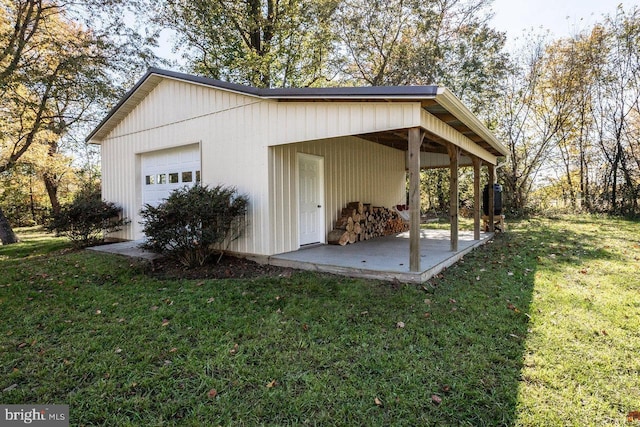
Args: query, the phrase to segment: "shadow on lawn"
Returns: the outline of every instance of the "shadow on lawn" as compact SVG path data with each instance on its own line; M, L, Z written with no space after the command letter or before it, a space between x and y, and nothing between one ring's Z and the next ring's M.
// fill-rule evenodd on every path
M518 396L521 371L527 350L526 341L530 319L537 315L529 311L535 292L535 275L540 269L553 270L580 265L594 259L609 258L610 254L600 246L596 225L591 232L578 232L556 226L552 221L532 220L512 223L508 232L497 236L487 247L476 250L446 272L430 282L433 296L440 301L450 301L450 309L455 311L434 321L434 337L442 348L442 354L435 354L438 363L443 364L442 370L450 373L445 382L455 383L449 396L443 395L443 403L437 410L446 409L446 417L440 419L444 424L459 425L514 425L517 420ZM438 411L432 408L433 417Z

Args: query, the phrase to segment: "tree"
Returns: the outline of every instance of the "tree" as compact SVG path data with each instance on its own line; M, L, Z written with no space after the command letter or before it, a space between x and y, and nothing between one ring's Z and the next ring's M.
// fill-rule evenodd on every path
M342 78L357 85L381 85L434 84L445 85L477 111L494 97L496 84L505 71L508 57L503 51L505 35L489 28L487 22L490 17L489 8L490 2L486 0L476 0L465 2L457 0L393 0L389 1L375 0L364 1L354 0L343 0L337 9L334 30L340 40L340 48L336 52L342 66Z
M116 84L120 81L129 81L127 77L131 70L139 69L140 57L148 58L147 51L139 48L139 40L130 32L123 30L122 15L118 13L127 0L88 0L79 3L33 0L0 0L0 140L0 173L11 170L27 152L37 145L48 146L51 161L56 159L62 141L74 127L85 126L96 111L102 111L116 100L124 91ZM57 181L60 175L53 166L42 175L48 187L52 205L57 211ZM11 228L3 212L0 212L0 223L2 230ZM105 14L102 8L107 4L114 10L112 15ZM12 239L1 236L3 243L8 243Z
M188 60L190 70L197 74L260 87L310 86L328 79L327 64L332 47L332 36L329 30L329 22L334 6L334 0L305 1L301 0L280 1L276 0L196 0L187 2L179 0L165 0L156 4L155 22L177 31L176 45Z
M638 198L640 187L637 183L638 159L634 158L632 121L633 115L637 110L640 97L640 10L636 7L626 14L620 6L615 16L605 18L605 43L603 43L604 61L601 66L596 90L598 95L593 117L597 127L598 137L598 144L607 163L607 171L605 179L611 212L633 214L638 211ZM622 191L622 201L618 199Z
M339 36L343 50L339 52L343 78L352 81L358 85L368 85L375 86L408 84L412 77L408 62L416 56L416 44L413 40L418 39L417 15L408 0L373 0L369 1L351 0L343 0L337 9L333 31Z
M506 144L509 150L507 165L499 170L501 180L505 186L506 204L515 214L524 214L529 208L529 195L541 176L547 173L557 158L567 157L566 142L573 131L576 106L579 69L576 65L576 61L565 61L567 55L572 55L573 45L561 42L549 43L543 35L526 40L527 44L514 59L516 66L502 84L503 96L499 98L493 111L494 116L493 120L498 124L496 133ZM568 171L569 181L572 171Z

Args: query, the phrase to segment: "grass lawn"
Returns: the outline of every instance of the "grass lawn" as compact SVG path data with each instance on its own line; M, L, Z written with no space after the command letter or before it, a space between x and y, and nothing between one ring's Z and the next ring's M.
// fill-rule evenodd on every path
M474 426L639 425L640 421L627 421L628 414L640 408L640 222L588 217L568 217L554 220L539 219L509 223L509 231L424 285L404 285L301 272L285 277L244 280L163 280L146 275L143 267L121 257L84 251L70 251L65 242L30 230L20 230L24 243L0 248L0 404L70 404L71 425L142 426L195 425L325 425L370 426L467 425Z

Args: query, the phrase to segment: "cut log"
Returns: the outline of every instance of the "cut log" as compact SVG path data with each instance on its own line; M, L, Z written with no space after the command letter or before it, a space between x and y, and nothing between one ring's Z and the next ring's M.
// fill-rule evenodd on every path
M351 209L356 210L356 213L361 214L364 212L364 207L363 203L358 201L359 202L351 202L347 204L347 209Z
M340 229L334 229L329 232L327 240L329 244L345 246L349 241L349 233L344 230Z
M349 232L353 232L354 228L354 221L352 217L350 217L347 219L347 223L345 229Z
M362 232L362 227L360 223L356 222L357 223L354 223L353 231L357 234L361 234Z

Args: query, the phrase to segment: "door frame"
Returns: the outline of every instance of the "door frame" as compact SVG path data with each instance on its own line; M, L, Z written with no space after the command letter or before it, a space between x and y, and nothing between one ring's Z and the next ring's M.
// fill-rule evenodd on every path
M296 196L298 201L297 206L298 238L298 247L304 246L316 243L322 244L326 243L325 221L326 211L325 200L324 157L305 153L298 152L296 159L296 177L297 189ZM301 212L302 214L301 200L300 169L301 159L316 161L318 165L318 177L320 204L321 208L319 209L318 220L318 240L319 241L301 244Z

